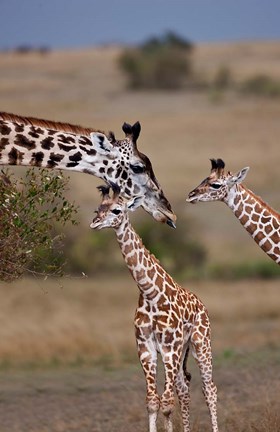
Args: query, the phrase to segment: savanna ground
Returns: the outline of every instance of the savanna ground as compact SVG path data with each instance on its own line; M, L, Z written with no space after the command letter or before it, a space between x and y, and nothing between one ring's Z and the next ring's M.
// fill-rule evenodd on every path
M204 92L133 92L126 90L124 78L115 65L119 47L70 52L52 52L44 56L33 53L26 55L0 53L0 86L1 110L80 124L113 131L120 137L122 123L140 120L143 125L138 147L150 156L156 174L178 217L178 225L185 215L195 221L197 236L207 247L209 261L220 264L245 260L268 260L225 206L219 203L191 206L185 203L186 194L208 174L210 157L222 157L230 170L235 171L245 166L251 167L245 183L275 208L280 209L279 173L280 99L250 98L230 92L218 96ZM144 380L136 354L133 327L133 316L138 294L128 273L118 278L108 276L92 280L84 278L66 278L60 282L25 279L17 283L0 285L0 366L0 432L141 431L146 429L145 390ZM272 281L251 280L235 282L216 281L184 282L184 286L194 291L206 304L211 318L214 360L214 379L218 386L219 402L219 419L221 431L234 432L275 432L280 430L279 404L280 398L280 312L279 279ZM210 77L222 64L228 66L237 82L261 72L280 79L280 43L247 43L198 46L194 54L194 66L199 73ZM71 194L80 206L80 225L71 229L94 235L88 227L99 198L95 188L101 181L85 175L71 174ZM193 431L210 431L208 415L201 392L201 386L196 365L190 360L192 402L191 407ZM137 218L149 218L140 210L132 219L137 230Z

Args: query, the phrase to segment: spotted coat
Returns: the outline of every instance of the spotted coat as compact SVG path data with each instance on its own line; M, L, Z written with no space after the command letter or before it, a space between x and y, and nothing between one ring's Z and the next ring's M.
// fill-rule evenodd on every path
M144 246L141 239L131 225L128 216L128 208L132 208L116 194L113 198L109 197L108 191L103 189L103 200L91 225L92 229L100 229L108 227L114 228L124 259L140 291L138 306L136 310L134 324L139 357L146 379L147 394L146 398L149 417L149 432L155 432L158 412L160 408L165 417L165 431L172 432L171 414L174 408L174 386L178 395L181 409L184 428L184 432L190 432L189 409L190 398L189 393L190 376L186 366L189 349L196 360L200 370L203 386L203 391L210 414L212 426L212 431L218 431L217 418L217 391L212 379L212 358L210 338L211 334L209 317L206 308L196 295L178 285L164 269L159 262ZM165 384L163 394L159 397L156 381L157 353L161 355L165 370Z
M226 203L247 231L258 245L271 259L280 265L280 214L273 209L259 197L241 183L248 172L249 168L245 168L236 174L224 171L225 165L221 159L213 160L210 176L203 180L199 186L189 193L188 202L195 203L200 201L204 202L219 201Z
M69 170L91 174L101 178L107 182L113 182L120 186L123 195L128 198L139 195L144 195L143 208L153 216L156 220L173 225L176 219L170 204L166 198L156 178L149 158L138 150L136 144L141 128L138 121L132 126L124 122L123 129L126 137L122 140L116 140L113 133L109 133L108 138L104 133L91 129L73 125L28 117L22 117L7 113L0 113L0 165L16 165L35 166L45 168Z

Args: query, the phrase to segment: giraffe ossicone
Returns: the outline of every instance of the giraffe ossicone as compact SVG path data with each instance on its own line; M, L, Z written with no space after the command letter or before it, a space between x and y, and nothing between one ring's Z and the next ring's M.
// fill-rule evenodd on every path
M187 369L187 360L190 349L199 367L202 380L203 393L209 410L213 432L218 432L217 415L217 390L212 378L212 360L210 323L208 313L203 303L198 299L196 295L178 285L163 268L155 257L144 246L141 239L130 224L128 212L136 209L141 203L141 197L137 197L127 200L120 196L118 187L112 185L114 195L110 196L110 188L105 186L99 188L102 195L102 201L92 222L90 227L96 230L113 227L124 259L140 291L138 306L136 310L134 322L139 359L146 379L146 402L149 418L149 432L157 432L157 417L160 409L164 415L166 432L173 432L172 417L175 402L174 397L174 386L178 396L182 416L184 432L190 432L189 406L190 402L189 388L190 380L190 375ZM165 371L165 382L163 394L159 396L157 388L157 353L161 355Z
M158 221L166 223L172 226L175 225L176 217L154 173L152 165L148 157L137 149L137 142L141 129L139 121L132 125L124 122L123 129L126 138L117 141L112 131L107 136L101 131L74 125L29 117L22 117L11 113L0 112L0 165L20 165L76 171L94 175L108 182L112 181L121 188L121 193L127 198L144 195L142 207Z
M191 203L204 202L221 201L228 205L243 226L259 246L271 259L280 265L280 214L272 208L258 196L242 184L248 172L249 167L244 168L235 174L225 171L225 162L221 159L211 159L211 170L210 175L199 184L195 189L190 192L186 201Z

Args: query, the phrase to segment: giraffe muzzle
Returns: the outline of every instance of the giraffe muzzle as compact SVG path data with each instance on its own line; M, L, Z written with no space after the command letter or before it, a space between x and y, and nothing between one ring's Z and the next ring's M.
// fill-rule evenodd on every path
M199 200L195 192L196 191L191 191L189 194L187 200L186 198L186 202L193 204L197 203Z

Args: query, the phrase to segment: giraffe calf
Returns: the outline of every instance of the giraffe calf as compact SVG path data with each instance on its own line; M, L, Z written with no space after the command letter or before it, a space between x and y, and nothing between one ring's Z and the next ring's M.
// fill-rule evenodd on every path
M248 173L249 167L244 168L235 174L225 171L225 162L221 159L211 159L211 170L210 175L206 178L193 190L189 193L187 201L191 203L221 201L225 203L233 212L243 226L258 245L270 258L278 264L280 264L280 214L253 192L243 185L242 183Z
M113 184L113 197L109 195L110 187L99 187L102 194L102 201L90 227L97 230L110 227L114 229L125 261L140 291L139 301L134 320L139 359L145 375L147 395L146 399L149 418L149 432L157 432L157 416L160 408L165 417L165 432L173 432L172 415L174 408L174 387L177 393L183 420L184 432L190 432L189 409L190 398L189 391L190 375L187 371L187 361L189 349L197 362L201 373L203 391L210 415L213 432L218 432L217 417L217 391L212 379L212 360L209 317L206 308L196 295L180 287L163 268L158 261L144 246L141 239L131 226L127 211L136 209L141 203L142 197L137 197L126 202L119 194L120 190ZM158 352L162 356L165 372L165 382L163 394L159 397L156 380Z

